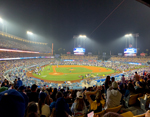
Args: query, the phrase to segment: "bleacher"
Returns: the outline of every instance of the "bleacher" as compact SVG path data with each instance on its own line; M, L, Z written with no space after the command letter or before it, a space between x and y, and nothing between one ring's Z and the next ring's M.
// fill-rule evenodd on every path
M66 60L98 60L98 56L96 55L61 55L61 59Z

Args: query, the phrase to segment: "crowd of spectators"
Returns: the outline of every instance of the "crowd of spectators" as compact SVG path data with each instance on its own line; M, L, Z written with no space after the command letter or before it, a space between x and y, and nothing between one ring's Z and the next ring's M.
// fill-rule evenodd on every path
M14 52L8 52L0 51L0 58L10 58L23 57L30 57L43 56L50 56L50 54L46 53L28 53Z
M5 61L1 61L0 66L0 74L1 78L0 87L0 117L14 116L17 117L64 117L73 116L75 117L80 116L87 116L88 113L92 112L97 113L107 109L116 107L120 105L126 107L125 100L131 95L136 94L140 94L148 96L150 95L150 76L147 71L143 71L144 69L138 69L137 72L131 74L131 76L122 75L121 81L115 81L115 77L107 76L103 84L77 90L73 90L68 88L69 87L54 88L50 86L45 85L45 83L42 83L42 87L38 87L36 83L31 86L24 85L22 80L25 80L29 78L24 79L20 78L21 74L24 70L28 71L27 66L38 65L39 63L43 63L59 65L83 65L96 66L109 67L116 70L116 71L120 70L121 71L134 69L138 67L135 65L131 65L122 63L95 61L80 61L80 60L69 62L71 61L60 61L49 59L31 59L29 60L19 60ZM12 76L15 76L14 82L8 81L7 78ZM11 70L5 76L4 72L8 70ZM108 112L103 116L108 117ZM132 71L126 73L130 74ZM22 66L24 68L18 68ZM142 72L142 74L137 74ZM15 69L14 70L9 69Z
M21 50L36 51L42 53L51 53L51 49L52 48L48 47L48 45L44 45L40 44L41 45L37 44L29 43L21 41L9 39L4 39L2 36L0 39L1 44L0 42L0 48L10 49Z
M124 57L116 56L118 57L112 57L111 56L110 61L115 61L126 62L130 62L143 63L147 63L150 59L150 57L126 57L122 56Z
M65 59L70 60L70 59L75 60L98 60L98 56L96 55L81 55L83 56L79 55L81 56L75 55L61 55L61 59Z
M140 94L148 96L150 95L150 75L147 73L143 72L143 75L141 76L136 73L135 74L133 78L134 79L126 80L125 76L121 76L123 80L119 81L115 81L114 77L112 78L109 76L106 77L106 80L103 85L84 88L81 90L71 90L67 87L59 88L46 87L44 84L42 88L40 88L35 84L34 83L31 87L23 86L21 81L20 79L16 79L13 84L9 84L9 81L5 79L2 83L0 89L0 116L3 117L11 116L20 117L67 117L72 115L74 117L86 115L91 112L93 111L95 114L102 111L107 109L116 107L120 105L124 106L125 108L124 100L125 98L134 94ZM107 113L102 117L108 117L108 113ZM120 117L122 117L121 114Z

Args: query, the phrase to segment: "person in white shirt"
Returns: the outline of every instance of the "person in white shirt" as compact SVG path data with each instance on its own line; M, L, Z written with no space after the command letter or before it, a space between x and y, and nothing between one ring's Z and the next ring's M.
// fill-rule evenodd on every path
M108 89L107 90L107 94L106 105L105 109L115 107L120 105L120 103L122 95L118 90L118 84L115 82L113 82L111 87Z
M38 105L38 113L41 117L41 115L45 115L47 117L51 116L50 115L50 109L48 105L44 103L46 102L45 101L47 94L43 92L40 93L40 98L37 105Z

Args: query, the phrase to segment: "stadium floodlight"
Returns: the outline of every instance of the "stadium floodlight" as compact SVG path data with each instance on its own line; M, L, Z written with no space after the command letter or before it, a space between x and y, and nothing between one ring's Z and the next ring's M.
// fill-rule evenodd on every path
M27 35L28 34L32 35L33 33L29 31L27 31Z
M86 35L79 35L80 38L86 38Z
M0 17L0 22L3 23L3 19L1 18Z
M131 32L130 34L126 34L125 37L131 37L132 36Z

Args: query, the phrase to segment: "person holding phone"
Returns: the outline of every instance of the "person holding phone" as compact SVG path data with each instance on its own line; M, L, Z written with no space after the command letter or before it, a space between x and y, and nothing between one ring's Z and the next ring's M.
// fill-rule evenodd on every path
M102 107L103 107L105 102L102 97L101 92L100 88L101 89L100 85L95 91L85 91L85 94L88 101L90 103L91 111L92 111L93 109L94 113L101 112L102 111ZM92 100L90 96L92 95L96 95L95 100L95 101Z

